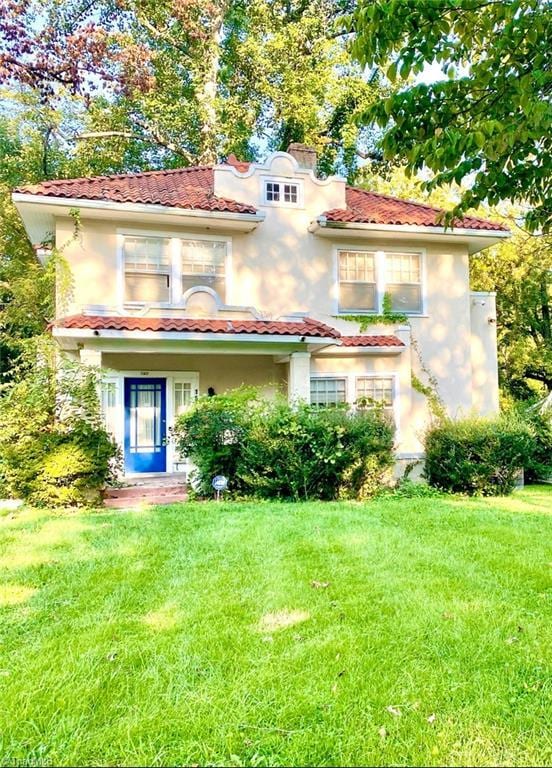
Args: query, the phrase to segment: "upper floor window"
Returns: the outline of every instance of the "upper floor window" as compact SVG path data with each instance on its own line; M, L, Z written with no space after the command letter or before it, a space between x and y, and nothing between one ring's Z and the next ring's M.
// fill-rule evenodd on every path
M168 239L153 237L125 237L124 248L125 301L134 301L149 302L169 302L171 287L171 268L170 243Z
M339 250L338 255L339 297L339 312L383 312L383 300L386 293L390 298L392 311L419 314L423 311L422 270L422 254L418 252L393 252L354 250Z
M340 310L376 311L376 290L375 253L366 252L340 251L339 257L340 305Z
M226 241L215 241L190 239L181 241L181 249L182 290L183 294L192 287L207 286L213 289L223 301L225 300L226 262Z
M157 303L169 303L178 304L186 292L191 288L204 286L210 288L217 293L222 303L226 303L227 260L228 242L224 239L205 239L197 237L192 239L168 238L149 236L123 236L124 302Z
M300 184L284 180L272 180L264 180L263 202L266 204L281 205L288 205L290 206L299 205L301 201L301 191Z
M421 261L421 253L387 253L385 257L386 261L386 275L385 288L391 299L391 305L394 311L411 312L416 313L422 311Z

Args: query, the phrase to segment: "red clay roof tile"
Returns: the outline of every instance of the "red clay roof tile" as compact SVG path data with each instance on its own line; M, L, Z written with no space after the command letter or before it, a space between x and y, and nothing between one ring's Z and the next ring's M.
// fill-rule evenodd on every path
M144 331L204 332L232 334L292 335L329 338L336 338L340 336L337 330L318 321L306 318L294 321L246 320L138 317L75 315L60 319L54 325L55 327L99 330Z
M53 327L73 329L133 331L147 331L238 334L287 335L339 339L344 346L397 347L404 346L403 342L394 335L371 335L341 336L338 330L314 319L306 318L291 321L253 320L238 320L179 318L134 317L126 316L97 316L80 314L66 317L54 322Z
M212 167L199 166L186 168L83 178L46 181L37 184L20 187L16 191L36 195L110 201L124 203L154 204L178 208L253 214L257 212L255 206L214 195L214 176Z
M253 214L257 211L254 205L214 195L214 177L213 168L208 166L193 167L96 177L47 181L18 188L17 192L46 196L110 201L121 203L154 204L185 209ZM346 208L329 210L323 214L329 221L336 222L376 223L388 225L412 225L434 227L441 226L440 218L441 210L419 203L400 199L356 188L346 187ZM509 231L503 225L473 217L463 217L455 226L479 230ZM226 162L242 173L249 169L250 164L230 155Z
M371 223L389 225L409 225L435 227L444 226L441 220L442 210L421 203L400 199L358 188L346 187L346 209L334 209L327 211L323 214L328 221L339 222ZM455 222L454 226L468 229L485 230L508 231L506 227L498 223L474 217L465 217Z
M360 347L366 346L369 347L405 347L404 343L397 337L393 335L356 335L354 336L341 336L340 339L343 346Z

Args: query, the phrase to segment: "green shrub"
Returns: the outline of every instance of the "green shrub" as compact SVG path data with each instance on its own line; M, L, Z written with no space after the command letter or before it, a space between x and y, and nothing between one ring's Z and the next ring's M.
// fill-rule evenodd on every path
M56 361L50 343L44 342L29 353L13 382L3 389L0 399L0 486L6 495L23 499L34 505L45 506L91 505L101 502L100 491L116 472L120 461L119 449L102 426L98 396L98 374L77 364Z
M175 429L176 442L180 452L189 456L197 467L199 488L205 493L211 493L210 483L215 474L225 474L229 479L229 489L239 494L265 498L306 499L365 498L381 487L386 473L393 463L393 427L380 410L352 413L345 408L323 409L304 404L293 407L281 400L271 402L261 399L255 391L248 389L199 400L192 409L178 419Z
M258 406L258 394L255 389L243 387L229 393L210 397L204 396L198 399L191 409L177 419L172 433L180 454L190 456L196 467L194 486L199 493L208 494L212 492L211 482L214 475L221 474L229 478L229 490L240 493L243 489L238 469L242 449L247 440L250 429L250 414Z
M425 437L425 477L432 486L446 491L466 493L472 495L498 495L510 493L515 486L516 479L522 469L527 466L534 448L534 433L530 426L514 416L501 416L493 418L444 419L430 428Z
M408 499L425 498L437 498L443 495L442 491L422 481L413 481L407 478L401 480L393 490L389 491L389 496L396 498Z
M525 478L527 482L534 482L551 478L552 474L552 409L542 410L534 406L530 408L522 408L521 417L531 428L533 432L533 449L525 467Z

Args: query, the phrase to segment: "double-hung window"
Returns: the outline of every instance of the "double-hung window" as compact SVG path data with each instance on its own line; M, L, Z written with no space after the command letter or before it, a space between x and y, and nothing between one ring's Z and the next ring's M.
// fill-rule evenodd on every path
M343 249L338 251L339 303L339 311L343 313L355 312L382 313L384 306L384 296L389 296L392 311L419 315L423 310L422 269L422 252L391 252Z
M180 303L184 294L191 288L206 286L217 293L222 304L226 303L227 263L228 243L226 239L170 238L136 235L124 235L122 244L124 276L124 303Z
M343 375L313 376L310 381L310 398L311 404L321 407L335 407L346 403L359 410L369 410L380 407L392 418L394 417L396 395L395 390L395 375L363 375L345 374Z
M173 407L174 415L178 416L185 412L192 403L192 383L188 381L176 381L174 382L173 389Z
M360 251L339 251L339 311L376 311L377 306L375 253Z
M192 287L205 286L212 288L218 295L223 303L225 301L226 285L226 256L227 246L225 241L214 241L198 239L181 240L181 260L182 290L183 294Z
M164 237L125 237L123 250L124 262L124 287L125 301L130 302L170 302L171 272L170 241Z
M346 379L333 377L316 377L311 379L310 394L311 400L311 404L323 407L335 407L346 402Z
M418 313L422 308L421 253L385 253L386 272L385 279L385 289L391 299L391 306L394 311Z

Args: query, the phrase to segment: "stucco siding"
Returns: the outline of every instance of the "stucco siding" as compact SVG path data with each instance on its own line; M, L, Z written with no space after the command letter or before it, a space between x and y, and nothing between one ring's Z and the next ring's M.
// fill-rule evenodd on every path
M243 385L259 387L265 396L272 397L279 391L285 394L286 388L286 365L274 363L272 356L242 355L190 355L115 353L105 353L102 359L102 366L113 371L131 371L140 374L148 374L157 371L181 371L199 373L199 394L206 394L209 387L213 387L218 394Z
M406 456L419 454L430 417L426 398L412 388L412 372L427 384L429 372L450 415L457 416L474 408L483 413L495 412L498 400L494 296L478 303L470 293L468 242L424 232L392 234L368 230L352 233L343 229L323 230L312 225L325 210L345 207L345 181L338 179L318 180L287 157L276 154L270 167L256 166L244 175L227 166L214 168L215 195L254 204L265 217L248 232L235 232L227 222L213 222L211 228L179 225L172 216L170 225L137 223L135 219L82 211L79 235L74 237L75 222L67 216L56 218L56 245L61 248L72 274L73 289L68 302L59 302L58 314L132 312L124 304L121 253L122 234L156 234L164 237L215 236L229 239L227 288L220 307L215 296L202 292L177 305L142 309L154 315L222 316L226 319L255 315L274 319L302 312L338 329L343 334L354 335L359 332L358 323L348 323L335 316L338 312L338 282L337 255L339 248L389 252L410 250L422 253L424 306L422 314L409 317L410 331L390 326L368 327L367 334L398 334L407 344L401 354L319 353L310 358L311 375L330 374L346 376L350 387L358 374L393 375L397 383L395 407L398 427L398 451ZM212 354L168 354L160 354L161 346L139 355L140 350L103 353L102 367L116 371L185 371L198 373L200 394L212 386L218 393L245 384L257 386L268 396L287 391L288 369L284 355L307 349L307 342L282 350L280 346L249 348L252 354L227 354L218 340L210 340ZM298 206L266 205L262 198L263 182L267 175L296 180L302 187ZM301 391L308 391L308 367L305 363Z

